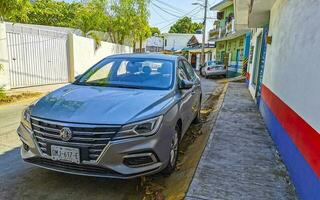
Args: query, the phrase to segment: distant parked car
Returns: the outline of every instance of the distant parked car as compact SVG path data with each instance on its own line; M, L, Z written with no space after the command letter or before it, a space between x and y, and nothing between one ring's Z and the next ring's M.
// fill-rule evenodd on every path
M223 63L215 61L207 61L203 67L201 67L201 75L207 78L207 77L211 76L215 76L222 75L226 77L227 73L227 69L225 67Z
M124 54L110 56L100 61L82 75L78 76L75 82L59 89L42 98L25 109L22 115L21 124L17 131L22 142L21 155L25 161L44 168L56 171L81 175L104 177L125 178L131 178L161 172L168 174L174 171L178 156L179 144L191 123L199 120L202 97L200 79L185 58L178 56L174 56L150 54Z

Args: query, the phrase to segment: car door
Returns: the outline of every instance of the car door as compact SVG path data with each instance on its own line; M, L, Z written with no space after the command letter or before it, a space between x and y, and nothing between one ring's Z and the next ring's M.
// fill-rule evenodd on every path
M184 67L189 78L189 80L193 82L194 84L194 85L191 92L192 96L191 101L192 106L191 108L192 116L193 116L191 120L192 121L196 115L200 105L201 91L201 86L199 77L198 77L189 63L185 60L183 60Z
M185 132L189 126L190 122L191 123L193 115L192 108L192 98L193 94L192 92L192 88L188 89L179 89L180 97L180 113L183 126L182 128L182 132L185 133ZM182 60L179 60L178 63L177 71L177 75L178 85L180 85L181 81L184 80L189 80L189 78L186 71Z

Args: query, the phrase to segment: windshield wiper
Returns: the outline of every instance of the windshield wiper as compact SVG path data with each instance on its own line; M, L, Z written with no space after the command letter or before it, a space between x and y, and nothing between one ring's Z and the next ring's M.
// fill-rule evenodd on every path
M126 88L139 89L143 89L145 88L141 86L127 85L110 84L106 86L111 87Z

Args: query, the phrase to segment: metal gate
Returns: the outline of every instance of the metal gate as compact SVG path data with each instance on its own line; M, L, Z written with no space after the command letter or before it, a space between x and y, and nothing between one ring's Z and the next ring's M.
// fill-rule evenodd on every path
M33 27L22 26L17 24L15 25L7 24L6 29L9 58L10 84L12 88L32 86L61 83L68 82L68 72L67 49L67 35L66 33L49 30L38 29Z

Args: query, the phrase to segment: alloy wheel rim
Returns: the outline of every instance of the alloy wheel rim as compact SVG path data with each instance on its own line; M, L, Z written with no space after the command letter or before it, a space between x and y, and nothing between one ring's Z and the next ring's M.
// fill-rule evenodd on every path
M177 132L176 132L173 139L171 143L170 159L170 162L173 167L176 161L177 154L178 148L178 136Z

